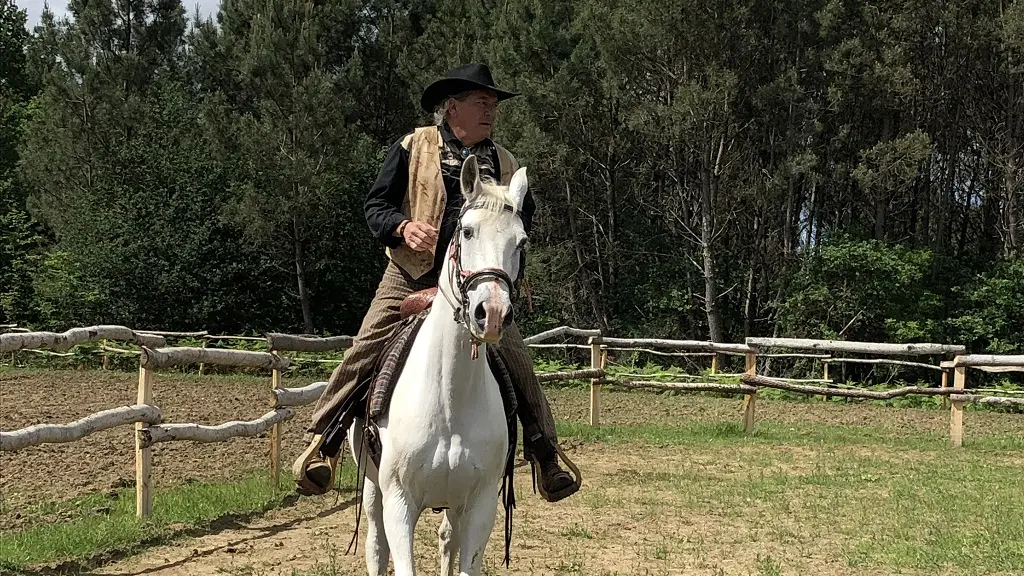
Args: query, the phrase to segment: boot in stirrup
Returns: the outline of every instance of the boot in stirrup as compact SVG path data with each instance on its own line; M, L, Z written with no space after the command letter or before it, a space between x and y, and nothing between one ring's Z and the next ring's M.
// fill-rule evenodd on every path
M306 449L295 461L292 469L294 479L297 485L296 490L301 496L324 495L334 484L334 473L338 458L326 458L319 452L323 442L323 435L316 434Z
M538 434L524 447L524 456L531 464L531 468L535 490L539 490L542 497L549 502L557 502L577 492L580 487L580 481L573 479L572 475L562 469L558 462L558 451L550 445L546 438Z

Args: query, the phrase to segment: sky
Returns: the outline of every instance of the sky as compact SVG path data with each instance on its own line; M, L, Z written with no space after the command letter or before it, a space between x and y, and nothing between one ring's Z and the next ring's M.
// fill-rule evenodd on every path
M27 11L27 18L26 27L31 30L39 22L44 6L48 2L51 10L58 19L66 13L67 0L16 0L16 4ZM205 17L214 14L219 4L219 0L183 0L188 18L192 17L198 7L201 15Z

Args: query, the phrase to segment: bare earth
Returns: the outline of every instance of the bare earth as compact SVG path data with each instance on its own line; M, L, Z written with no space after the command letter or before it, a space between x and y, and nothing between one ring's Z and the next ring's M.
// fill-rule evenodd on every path
M502 567L501 511L487 552L487 574L787 574L870 575L890 572L861 566L852 567L837 549L839 535L821 534L791 518L764 518L753 499L749 511L715 505L699 483L758 474L766 459L757 446L666 446L583 443L571 439L562 445L584 473L584 490L559 504L547 504L531 491L528 466L518 469L511 570ZM95 574L209 575L216 574L272 575L311 571L326 575L365 573L362 552L365 525L355 554L345 554L356 520L355 493L347 488L320 498L303 498L250 522L222 526L213 533L154 548L96 570ZM65 499L134 483L133 431L128 427L96 434L76 443L38 447L0 455L0 524L11 530L25 521L17 510L40 499ZM68 372L61 375L0 372L0 429L9 430L40 423L68 422L98 410L135 402L136 377L128 373ZM165 412L165 421L212 424L258 416L266 411L269 380L213 377L177 377L161 374L156 378L154 399ZM214 444L168 443L154 447L154 476L159 487L195 480L223 480L264 465L269 451L266 437ZM758 421L870 426L899 431L946 433L949 415L941 411L895 410L865 405L758 403ZM730 423L740 419L739 401L645 394L640 412L636 394L606 394L603 398L603 424L687 425L697 420ZM768 463L774 473L802 475L833 455L826 446L773 447ZM426 512L419 523L417 551L420 571L437 574L436 532L439 516ZM584 422L588 406L586 391L553 389L549 394L557 419ZM1022 433L1022 418L1016 415L970 414L967 434L982 426L990 433ZM311 411L306 406L287 426L283 442L285 468L301 449L301 430ZM906 458L906 452L864 448L873 458ZM798 494L791 495L794 508L802 505ZM665 481L678 483L675 489L665 489Z

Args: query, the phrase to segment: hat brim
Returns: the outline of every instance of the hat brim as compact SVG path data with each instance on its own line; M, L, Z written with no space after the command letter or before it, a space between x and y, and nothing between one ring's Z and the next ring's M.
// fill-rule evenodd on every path
M499 102L519 95L519 93L502 90L496 87L465 79L453 78L442 78L432 83L425 88L421 96L421 107L428 112L432 112L448 96L470 90L484 90L496 93Z

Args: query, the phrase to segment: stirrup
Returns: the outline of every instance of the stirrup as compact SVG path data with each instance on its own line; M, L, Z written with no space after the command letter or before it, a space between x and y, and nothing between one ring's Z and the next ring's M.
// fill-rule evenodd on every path
M531 473L535 492L539 491L542 497L548 502L552 503L557 502L577 492L582 487L582 476L578 467L565 454L560 447L556 443L555 448L557 456L562 459L571 472L570 476L575 476L574 482L566 487L553 493L547 492L542 481L538 477L540 464L535 454L530 454Z
M294 462L292 467L293 477L297 485L296 490L301 496L324 495L334 484L335 469L339 456L323 460L319 452L324 440L322 434L316 434L309 445ZM326 485L322 486L312 481L307 474L307 469L313 460L324 463L329 469L329 478Z

